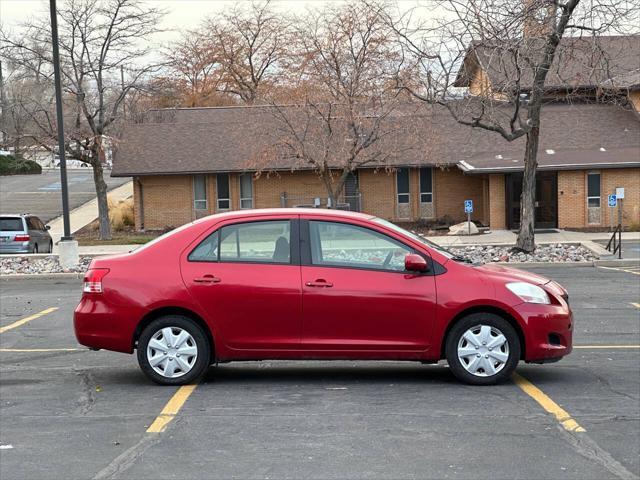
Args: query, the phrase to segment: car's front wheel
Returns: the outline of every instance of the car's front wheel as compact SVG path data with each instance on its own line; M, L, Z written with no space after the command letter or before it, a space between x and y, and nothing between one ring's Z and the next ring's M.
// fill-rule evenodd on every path
M499 383L508 379L515 369L520 358L521 348L519 338L515 330L508 321L497 315L489 313L476 313L463 318L454 325L447 338L446 345L446 356L450 369L457 378L466 383L476 385L490 385Z
M138 340L137 357L141 370L154 382L165 385L181 385L190 383L200 378L205 372L209 365L210 355L210 346L207 337L198 324L189 318L178 315L167 315L154 320L143 330Z

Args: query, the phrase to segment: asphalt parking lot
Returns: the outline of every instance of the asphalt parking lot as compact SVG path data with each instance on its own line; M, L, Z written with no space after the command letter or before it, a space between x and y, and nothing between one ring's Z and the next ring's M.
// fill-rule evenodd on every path
M39 175L16 175L0 177L0 204L2 208L2 213L31 213L41 218L45 223L62 214L60 172L59 170L45 170ZM96 196L92 173L90 168L68 170L69 201L71 209L78 207ZM130 180L130 178L112 178L109 172L105 170L105 180L110 190Z
M72 312L80 296L79 280L0 281L0 477L4 480L24 478L375 478L576 479L637 478L640 471L640 276L639 268L552 267L532 269L567 286L575 316L574 353L555 365L521 365L513 382L495 387L470 387L457 383L446 367L396 362L260 362L228 364L212 367L197 388L153 386L139 371L134 356L79 349L72 332Z

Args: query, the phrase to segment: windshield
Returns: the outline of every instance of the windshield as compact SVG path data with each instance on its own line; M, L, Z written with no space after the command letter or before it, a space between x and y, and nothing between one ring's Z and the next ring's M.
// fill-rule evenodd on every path
M378 218L374 218L373 221L378 224L382 225L422 243L436 250L440 253L448 258L456 258L457 256L451 252L446 249L427 239L414 233L404 229L391 222Z

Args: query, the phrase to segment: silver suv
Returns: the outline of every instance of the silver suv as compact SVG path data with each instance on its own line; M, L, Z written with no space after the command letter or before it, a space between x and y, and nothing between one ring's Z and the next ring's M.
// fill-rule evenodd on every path
M51 253L53 246L52 239L48 231L50 226L45 226L43 222L37 217L29 214L21 214L17 215L0 215L0 254L37 253Z

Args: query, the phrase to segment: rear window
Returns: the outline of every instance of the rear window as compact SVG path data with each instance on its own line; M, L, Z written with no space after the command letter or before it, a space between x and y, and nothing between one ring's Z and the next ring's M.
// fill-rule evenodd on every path
M21 218L13 217L0 217L0 231L23 231L24 229L23 223Z

